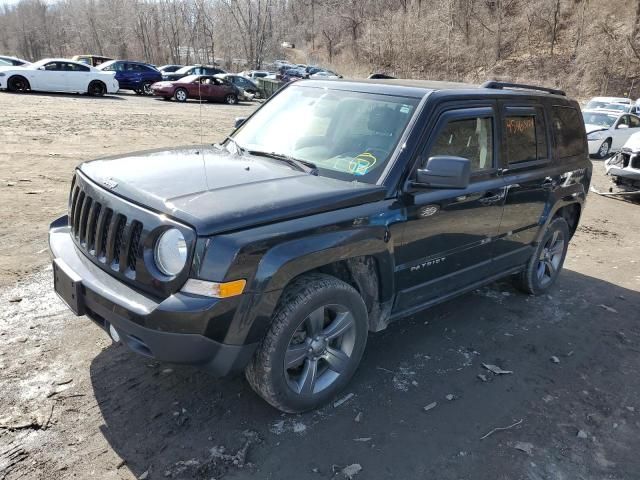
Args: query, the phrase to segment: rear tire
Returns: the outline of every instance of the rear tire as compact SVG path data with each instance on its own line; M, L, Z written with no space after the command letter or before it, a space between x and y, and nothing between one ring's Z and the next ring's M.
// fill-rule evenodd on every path
M543 294L553 286L562 268L565 259L570 237L569 227L565 219L559 217L552 220L526 266L525 270L514 278L514 283L516 287L526 293L537 295Z
M92 96L96 96L100 97L105 95L106 91L106 86L103 82L99 81L93 81L89 84L88 89L88 95Z
M178 88L174 93L174 97L176 101L181 102L186 102L188 98L188 93L185 89L181 88Z
M30 85L28 81L25 77L18 75L10 77L7 83L7 88L10 92L19 93L25 93L30 90Z
M296 279L283 293L269 329L245 371L246 378L253 389L270 404L281 411L292 413L302 412L319 407L334 398L348 383L357 369L366 345L368 330L368 320L366 307L359 293L348 284L332 276L321 274L309 274Z
M238 97L234 94L227 94L225 97L225 103L232 105L238 104Z

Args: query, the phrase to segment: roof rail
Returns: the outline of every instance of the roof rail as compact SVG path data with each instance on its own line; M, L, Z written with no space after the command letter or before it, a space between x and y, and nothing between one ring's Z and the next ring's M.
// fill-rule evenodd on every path
M480 86L484 88L497 89L503 89L507 88L520 89L532 90L541 91L557 95L566 96L566 93L562 90L538 86L523 84L505 82L495 81L487 81Z

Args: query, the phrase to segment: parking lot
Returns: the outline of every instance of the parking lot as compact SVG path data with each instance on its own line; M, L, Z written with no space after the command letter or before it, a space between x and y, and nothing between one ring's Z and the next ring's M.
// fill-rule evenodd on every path
M231 129L234 118L250 113L256 105L178 104L131 95L96 98L42 94L16 95L0 93L3 120L0 124L0 242L0 429L0 479L39 478L154 479L158 478L301 479L330 478L383 479L590 479L637 479L640 465L636 452L640 447L640 314L640 204L591 194L554 293L532 298L517 292L508 282L497 283L394 324L386 331L371 335L362 365L344 395L323 409L302 415L282 415L254 394L242 377L217 380L191 368L154 363L111 344L111 340L85 317L74 318L53 293L46 241L48 223L65 210L72 168L83 160L127 151L220 141ZM600 161L594 161L594 185L601 191L609 186ZM493 374L482 365L496 365L511 373Z

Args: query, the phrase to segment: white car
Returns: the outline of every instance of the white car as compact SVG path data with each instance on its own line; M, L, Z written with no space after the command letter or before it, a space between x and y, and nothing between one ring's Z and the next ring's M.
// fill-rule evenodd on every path
M618 186L625 187L631 187L640 193L640 133L636 133L629 138L622 148L621 152L605 161L605 168L607 175L612 176L614 181Z
M615 110L621 113L631 113L637 115L638 113L638 106L634 103L635 104L621 103L611 103L599 108L597 109L602 108L608 110Z
M587 103L585 107L586 110L601 108L605 107L608 104L614 103L618 103L631 104L632 103L631 99L623 97L592 97Z
M311 79L337 79L342 78L333 72L327 71L320 71L315 73L310 76Z
M54 92L85 93L96 96L101 96L107 93L116 93L120 87L115 77L115 72L104 72L82 63L64 59L46 59L21 67L0 67L0 89L6 89L13 92L42 91Z
M601 158L607 157L611 151L619 151L632 134L640 132L640 117L630 114L623 114L614 110L595 109L593 110L584 110L583 114L589 149L589 154Z

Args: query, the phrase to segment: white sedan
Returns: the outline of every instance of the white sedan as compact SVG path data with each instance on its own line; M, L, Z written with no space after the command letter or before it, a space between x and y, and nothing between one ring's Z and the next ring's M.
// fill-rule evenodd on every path
M632 134L640 132L640 117L612 110L596 109L594 110L583 110L583 116L586 130L589 149L589 154L601 158L607 157L611 151L619 151Z
M115 77L115 72L104 72L82 63L64 59L46 59L21 67L0 67L0 89L6 89L13 92L42 91L53 92L86 93L90 95L99 96L109 93L116 93L120 87Z

